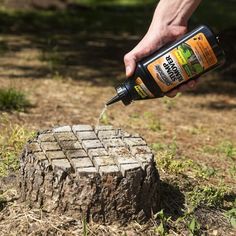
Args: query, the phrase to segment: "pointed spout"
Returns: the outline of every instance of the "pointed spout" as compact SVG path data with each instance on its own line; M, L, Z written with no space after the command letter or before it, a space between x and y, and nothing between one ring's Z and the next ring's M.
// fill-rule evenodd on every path
M117 95L110 99L106 104L107 106L117 102L121 100L120 96L117 94Z

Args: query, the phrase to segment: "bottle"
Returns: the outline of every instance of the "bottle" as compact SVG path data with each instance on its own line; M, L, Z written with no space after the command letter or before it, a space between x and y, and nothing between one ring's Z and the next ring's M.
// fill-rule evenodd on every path
M117 87L116 88L117 95L107 102L106 105L110 105L121 100L126 105L130 104L132 101L136 100L149 99L163 97L168 92L188 81L192 80L209 71L224 64L225 60L225 55L223 49L219 46L218 37L213 33L209 27L203 25L196 28L171 44L164 47L137 63L137 64L134 74Z

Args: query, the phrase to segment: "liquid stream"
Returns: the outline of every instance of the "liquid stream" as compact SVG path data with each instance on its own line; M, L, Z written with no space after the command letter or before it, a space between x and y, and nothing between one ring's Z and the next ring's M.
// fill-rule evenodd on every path
M106 111L108 106L106 105L105 105L100 114L98 119L96 123L96 126L99 126L100 124L101 119L102 121L103 115L104 115Z

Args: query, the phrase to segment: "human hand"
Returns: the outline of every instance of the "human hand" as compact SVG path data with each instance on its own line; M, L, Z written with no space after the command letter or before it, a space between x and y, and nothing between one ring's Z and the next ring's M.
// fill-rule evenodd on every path
M159 29L156 28L154 32L150 30L138 44L135 48L125 55L124 60L126 72L126 76L129 77L133 75L136 65L136 63L142 59L143 58L151 54L166 44L170 42L174 41L181 36L186 33L187 28L184 26L159 26ZM183 84L177 88L172 90L166 94L167 96L171 97L175 97L177 93L182 92L183 92L189 89L193 89L196 87L197 81L193 80L192 80Z
M136 63L145 57L156 51L167 43L175 41L178 38L186 33L187 29L187 23L189 18L193 12L197 7L201 0L171 0L167 1L161 0L160 1L156 9L151 23L147 33L142 40L138 43L136 47L124 56L124 60L126 72L126 76L129 77L133 75L136 65ZM170 97L174 97L178 92L182 92L186 90L196 88L197 80L190 80L174 89L165 95Z

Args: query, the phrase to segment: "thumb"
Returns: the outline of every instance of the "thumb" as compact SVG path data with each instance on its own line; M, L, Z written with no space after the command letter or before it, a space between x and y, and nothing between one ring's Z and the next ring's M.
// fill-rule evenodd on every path
M136 65L136 57L131 52L129 53L124 56L124 60L126 75L126 77L129 77L133 75Z

